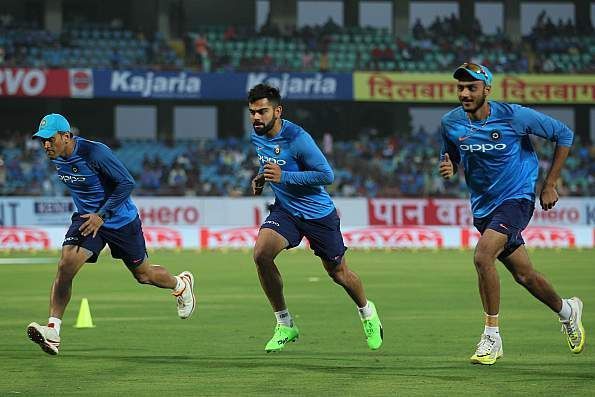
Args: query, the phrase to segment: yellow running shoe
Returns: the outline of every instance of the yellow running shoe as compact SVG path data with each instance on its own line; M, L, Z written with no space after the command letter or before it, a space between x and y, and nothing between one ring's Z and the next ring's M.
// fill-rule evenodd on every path
M503 356L502 340L501 340L500 336L496 337L482 333L480 341L477 345L476 351L474 355L470 357L470 362L474 364L491 365L495 363L497 359Z
M562 325L562 333L566 334L567 341L570 349L573 353L577 354L581 353L584 347L586 338L585 331L581 321L583 305L582 301L578 297L574 297L567 300L571 308L571 315L568 321L560 321Z

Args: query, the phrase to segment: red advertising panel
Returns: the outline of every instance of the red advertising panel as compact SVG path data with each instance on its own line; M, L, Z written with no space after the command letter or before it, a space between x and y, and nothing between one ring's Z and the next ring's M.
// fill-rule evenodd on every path
M557 227L529 227L522 232L523 239L528 247L537 248L572 248L576 247L576 241L577 237L573 228ZM480 237L479 232L472 228L461 228L461 248L474 248Z
M0 68L0 96L17 97L70 97L69 77L69 73L68 69L48 69L26 68Z
M444 244L444 239L440 230L420 227L370 227L368 228L359 228L343 231L343 237L345 241L345 245L353 247L386 248L442 248Z
M433 225L439 226L446 225L472 225L472 215L470 209L468 200L460 199L368 199L368 208L369 224L375 226L400 226Z
M181 233L175 229L164 227L155 227L147 226L142 228L147 247L148 248L177 248L175 249L183 248L183 241Z
M0 228L0 249L50 249L50 239L48 233L42 229L38 229L19 227Z
M257 227L246 227L242 228L236 228L215 230L207 228L201 228L200 245L203 248L231 248L252 247L255 243L258 236L259 228Z

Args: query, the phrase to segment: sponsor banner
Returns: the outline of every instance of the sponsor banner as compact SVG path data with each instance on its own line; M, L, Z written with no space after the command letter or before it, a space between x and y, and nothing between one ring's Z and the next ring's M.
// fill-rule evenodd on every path
M30 228L14 227L6 228L0 227L0 250L28 250L35 249L39 250L53 248L54 246L52 243L50 236L50 232L40 228Z
M0 97L70 97L69 76L68 69L48 69L26 68L0 68Z
M479 234L474 228L454 227L429 227L347 227L342 229L345 245L351 248L374 249L408 249L473 248L479 239ZM529 248L595 248L595 229L591 227L530 227L522 234ZM233 248L241 248L248 249L254 247L258 234L258 228L254 227L246 228L201 228L200 235L200 244L202 249ZM299 247L308 247L308 242L304 239Z
M93 74L92 69L68 69L69 76L69 80L70 96L76 98L92 98L94 93Z
M361 249L418 249L473 248L481 236L475 229L467 227L438 227L434 226L420 227L377 227L345 227L342 231L346 247ZM143 226L143 230L147 249L251 249L255 244L259 230L257 226L237 227ZM595 227L575 226L573 227L530 227L522 233L528 248L595 248ZM44 226L42 227L0 227L0 250L27 250L60 249L67 227ZM301 249L309 246L305 238L300 245Z
M265 82L278 87L285 100L353 100L352 78L350 74L324 73L217 73L167 72L144 70L94 70L93 75L95 91L95 97L110 98L156 98L222 100L245 100L248 90L255 85Z
M534 248L591 248L595 247L595 228L589 227L578 227L529 227L522 232L522 235L527 247ZM474 248L481 235L473 228L462 228L460 244L461 248Z
M269 214L268 208L274 201L273 197L241 198L219 197L142 197L134 198L144 226L219 226L240 227L259 226ZM472 226L472 218L468 199L385 199L339 198L334 200L343 227L378 226ZM22 226L49 225L62 226L69 225L71 216L76 209L71 199L67 197L0 197L0 226ZM568 226L595 225L595 197L584 198L562 198L551 211L543 211L537 205L530 226Z
M67 229L66 227L56 227L48 226L46 227L0 227L0 250L28 250L57 249L61 248ZM170 249L199 248L199 229L194 227L175 227L177 228L143 226L143 232L147 248L150 249Z
M471 225L473 220L469 200L465 199L368 199L368 215L369 225L382 226L440 225L456 225L460 226ZM584 198L562 198L553 209L544 212L537 203L530 225L540 226L595 225L595 198L586 197Z
M360 101L406 102L453 103L457 102L456 82L450 73L390 73L368 72L354 72L353 77L354 99ZM494 100L517 103L544 104L592 104L595 100L595 75L531 75L527 74L511 75L495 74L490 98Z
M280 93L284 100L353 100L353 79L351 74L329 73L263 73L248 73L246 76L243 98L250 88L261 83L266 83L279 88Z
M462 199L368 199L368 207L369 225L378 226L400 226L423 225L472 225L472 215L470 209L469 201Z
M160 98L183 99L201 99L203 96L203 80L200 74L182 71L178 72L169 71L133 70L93 70L93 77L95 88L95 97L102 98Z
M150 227L143 226L143 232L145 239L146 245L148 249L172 249L195 248L199 248L199 237L198 228L190 227L178 227L174 228L170 227Z

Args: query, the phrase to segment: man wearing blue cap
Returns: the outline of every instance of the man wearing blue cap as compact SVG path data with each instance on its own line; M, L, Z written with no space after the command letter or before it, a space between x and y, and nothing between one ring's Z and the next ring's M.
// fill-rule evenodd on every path
M122 259L139 283L172 289L177 301L178 315L183 319L190 317L195 308L194 277L188 270L174 277L164 267L149 264L140 220L137 209L130 196L134 186L134 180L126 168L106 145L74 136L70 131L70 126L65 117L59 114L48 114L41 120L38 131L32 137L40 140L47 155L56 168L59 179L68 187L77 210L72 217L72 222L65 236L57 273L51 290L48 326L31 323L27 328L28 337L48 354L55 355L59 353L61 319L71 296L72 280L85 262L96 262L99 254L105 245L109 245L113 257Z
M556 186L560 173L573 141L573 131L559 121L527 107L487 100L492 84L492 75L486 67L475 63L464 63L454 72L460 106L444 115L441 124L443 142L439 172L443 178L450 179L457 171L457 164L462 164L470 196L475 228L482 234L475 249L474 261L478 276L479 291L485 314L485 327L475 353L471 358L472 363L492 365L503 355L502 342L498 325L500 294L499 278L495 268L495 259L500 260L512 274L517 282L524 286L530 293L557 313L572 353L581 353L585 342L585 332L581 322L583 304L579 298L561 299L547 280L533 268L526 251L521 233L530 221L534 208L536 182L538 178L538 160L529 138L530 134L556 142L555 154L539 196L540 204L544 211L552 209L558 200Z

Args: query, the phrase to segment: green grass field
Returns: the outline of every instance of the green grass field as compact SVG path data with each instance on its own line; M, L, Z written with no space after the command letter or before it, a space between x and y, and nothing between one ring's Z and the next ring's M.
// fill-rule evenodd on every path
M385 329L384 346L377 352L368 351L355 307L341 288L330 282L318 260L306 251L282 253L278 263L284 277L287 302L301 329L301 339L278 354L266 354L263 349L274 328L274 316L259 285L250 252L158 252L152 253L151 259L177 273L187 268L196 274L199 305L193 318L183 321L177 318L174 301L167 291L136 284L124 266L104 253L99 263L85 265L75 281L73 298L63 321L61 354L56 357L48 356L26 338L25 328L31 320L46 324L49 289L56 270L55 264L0 264L0 331L0 395L96 395L257 396L280 395L308 396L513 395L593 395L595 391L595 356L589 344L581 355L571 354L560 331L556 316L515 283L502 265L498 266L502 282L501 327L505 355L494 367L473 366L467 362L483 329L483 313L476 288L476 278L470 251L412 252L348 252L348 263L363 279L368 295L376 304ZM536 267L546 275L562 296L581 296L585 305L583 322L589 337L595 328L595 254L593 250L572 251L538 250L531 253ZM95 329L73 328L81 298L89 298ZM58 256L57 252L30 254L0 254L2 258L31 256L37 259Z

